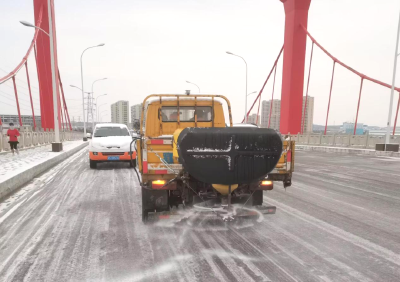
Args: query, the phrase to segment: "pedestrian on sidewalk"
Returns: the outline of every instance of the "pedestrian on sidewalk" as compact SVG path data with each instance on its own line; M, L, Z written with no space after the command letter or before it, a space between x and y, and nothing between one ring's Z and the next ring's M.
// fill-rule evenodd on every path
M19 156L19 152L17 146L19 142L18 141L18 136L20 136L19 130L15 128L13 123L10 123L9 125L10 127L7 132L7 136L9 137L9 142L11 150L14 156L14 150Z

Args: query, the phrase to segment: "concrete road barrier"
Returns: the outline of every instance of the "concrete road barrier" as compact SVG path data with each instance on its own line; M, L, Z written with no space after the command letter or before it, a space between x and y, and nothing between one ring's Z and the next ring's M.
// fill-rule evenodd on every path
M399 157L400 159L400 152L378 151L367 149L348 148L338 147L317 146L303 145L296 145L296 150L301 151L316 151L320 152L339 153L348 154L361 155L380 156L395 157Z

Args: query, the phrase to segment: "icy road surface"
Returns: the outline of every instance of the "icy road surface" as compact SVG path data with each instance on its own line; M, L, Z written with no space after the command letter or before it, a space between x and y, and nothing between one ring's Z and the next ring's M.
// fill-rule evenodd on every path
M238 229L219 224L195 226L164 227L143 225L141 221L141 196L134 171L124 164L101 164L97 170L89 169L87 149L83 150L40 177L0 204L0 281L226 281L400 281L400 159L391 158L339 155L311 152L298 152L296 156L296 171L293 186L286 191L278 184L272 192L265 193L265 202L277 206L277 214L268 216L259 224Z

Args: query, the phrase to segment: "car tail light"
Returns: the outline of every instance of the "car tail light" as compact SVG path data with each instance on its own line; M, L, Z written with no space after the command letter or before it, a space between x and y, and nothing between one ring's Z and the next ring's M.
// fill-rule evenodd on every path
M158 189L163 188L166 183L166 181L164 180L154 180L156 181L152 181L152 188L154 189Z

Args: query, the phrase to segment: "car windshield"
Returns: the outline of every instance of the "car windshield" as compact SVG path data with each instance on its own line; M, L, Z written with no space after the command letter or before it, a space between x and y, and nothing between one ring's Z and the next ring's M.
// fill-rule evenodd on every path
M94 137L100 137L119 136L130 136L130 135L127 129L123 127L99 127L101 128L97 128L95 132Z

